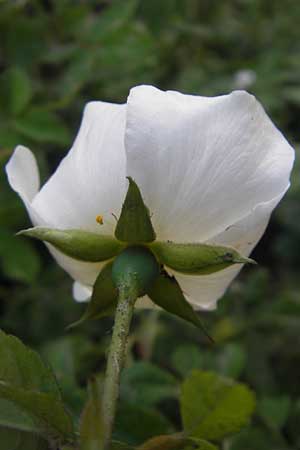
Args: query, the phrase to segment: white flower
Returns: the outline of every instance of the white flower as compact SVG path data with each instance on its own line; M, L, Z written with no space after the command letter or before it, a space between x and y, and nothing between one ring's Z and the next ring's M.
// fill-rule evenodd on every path
M127 191L127 174L136 181L151 212L153 225L159 240L171 240L177 242L202 242L231 246L247 257L264 232L272 211L288 189L290 172L294 161L294 151L266 114L254 97L245 92L237 91L228 95L213 97L190 96L171 91L163 92L151 86L138 86L131 90L127 103L123 105L95 102L87 103L80 129L72 148L47 183L39 191L39 174L34 155L26 148L18 145L6 168L10 185L22 197L33 224L62 229L77 228L113 235L116 224L113 214L118 217ZM176 273L176 277L187 298L195 308L214 309L217 301L240 270L241 265L234 265L222 271L202 276L187 275ZM76 261L49 246L51 252L58 262L75 280L73 293L77 300L86 299L103 264ZM95 220L100 214L103 218L102 226Z

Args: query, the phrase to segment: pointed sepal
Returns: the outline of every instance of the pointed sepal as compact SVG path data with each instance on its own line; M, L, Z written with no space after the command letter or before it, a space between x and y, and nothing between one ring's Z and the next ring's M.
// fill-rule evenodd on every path
M86 310L81 318L76 322L72 324L68 327L69 329L74 327L80 325L88 320L94 320L99 319L106 316L112 315L115 309L117 303L118 293L117 289L113 283L112 278L112 263L108 263L102 270L98 276L94 285L91 300L88 302Z
M125 248L125 245L117 240L113 237L78 229L68 229L64 230L39 227L31 228L19 232L18 235L28 236L52 244L57 249L66 255L78 260L89 262L101 262L113 258Z
M169 241L165 242L156 241L149 246L158 259L160 263L165 265L179 272L194 275L204 275L213 273L224 269L234 264L243 264L250 263L255 264L255 261L249 258L241 256L234 248L222 246L197 243L193 244L187 243L174 243Z
M212 340L205 330L199 317L192 307L185 298L183 293L175 277L169 275L166 271L162 270L161 274L156 279L149 290L148 289L147 294L155 304L159 306L168 312L177 316L193 324L202 330L210 340Z
M155 240L155 233L151 221L149 211L144 202L139 188L135 182L131 177L128 177L129 185L128 189L119 219L116 227L115 234L116 238L121 241L133 243L146 242L151 242Z

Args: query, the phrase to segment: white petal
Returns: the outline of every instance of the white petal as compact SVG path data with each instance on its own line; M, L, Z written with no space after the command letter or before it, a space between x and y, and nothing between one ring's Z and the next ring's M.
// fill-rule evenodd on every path
M30 202L38 192L40 184L39 171L35 157L29 149L19 144L14 151L9 161L6 166L6 171L10 185L20 196L24 202Z
M126 105L117 105L100 102L90 102L85 109L83 119L78 135L70 152L62 161L54 174L43 187L34 200L33 205L48 225L61 228L79 227L89 230L110 233L114 230L115 220L112 214L118 215L125 195L127 184L125 177L125 167L124 132L126 116ZM96 215L103 215L104 223L101 227L96 221Z
M35 157L29 149L23 146L19 145L15 149L9 161L6 166L6 171L9 183L13 190L17 192L23 201L34 225L40 224L40 218L32 206L32 201L39 189L40 183L39 171Z
M285 193L283 193L269 202L258 205L249 215L240 221L231 225L228 229L209 241L209 243L231 246L238 250L243 256L248 256L263 234L267 226L272 211ZM203 309L208 310L215 309L217 300L222 297L230 283L235 278L242 268L242 265L234 265L224 270L209 275L199 276L194 276L184 275L173 272L188 300L197 309Z
M250 213L258 204L269 201L287 189L295 152L269 119L256 99L245 92L234 92L229 95L209 98L185 95L174 92L163 92L150 86L140 86L131 90L128 102L127 123L125 141L127 156L127 173L134 178L140 187L145 200L153 215L152 219L159 239L169 239L179 241L204 241L211 238Z
M74 282L73 285L73 298L78 302L84 302L88 301L91 296L92 292L91 288L88 287L78 282Z

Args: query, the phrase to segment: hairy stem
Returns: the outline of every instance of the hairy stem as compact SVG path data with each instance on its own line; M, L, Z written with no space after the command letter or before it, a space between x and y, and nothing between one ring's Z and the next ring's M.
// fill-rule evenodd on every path
M104 438L104 450L109 450L116 412L117 404L119 393L120 376L124 363L126 352L126 346L135 302L138 296L138 290L136 280L134 276L130 274L118 287L119 293L118 304L116 309L113 333L108 356L106 373L104 383L103 406Z

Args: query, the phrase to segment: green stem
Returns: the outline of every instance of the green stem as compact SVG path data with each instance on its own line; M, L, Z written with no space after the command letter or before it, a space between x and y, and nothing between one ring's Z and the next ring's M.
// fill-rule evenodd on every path
M103 416L104 426L104 450L110 450L111 439L119 394L120 375L124 364L127 343L130 325L136 300L138 296L138 289L136 279L133 275L128 274L127 279L120 284L118 289L119 293L118 304L116 309L113 333L108 356L106 373L104 383L103 406L104 418Z

